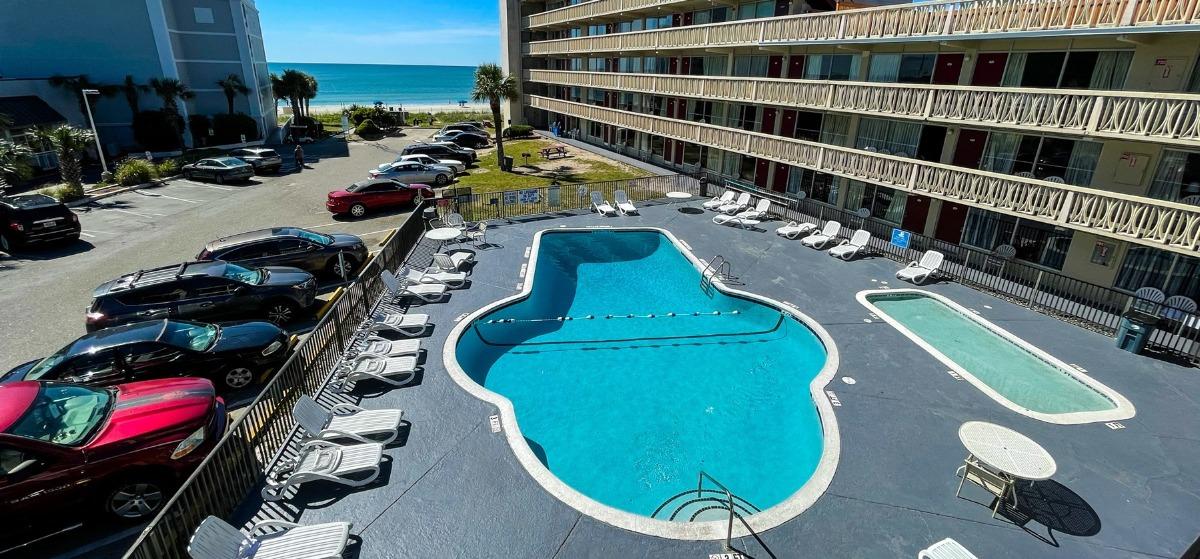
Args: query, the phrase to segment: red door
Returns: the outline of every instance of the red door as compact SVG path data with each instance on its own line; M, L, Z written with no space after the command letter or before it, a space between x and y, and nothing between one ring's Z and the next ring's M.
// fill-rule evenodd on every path
M763 108L763 116L759 132L770 134L775 134L775 126L777 109L773 108Z
M678 27L682 26L683 21L682 14L675 13L677 14L672 14L672 27Z
M786 137L795 138L796 120L796 110L784 110L780 112L782 116L779 135Z
M1007 53L980 53L972 75L971 85L976 86L1000 86L1003 77L1008 55Z
M687 119L687 100L682 98L677 100L676 107L676 113L674 118L681 119Z
M940 240L951 243L956 244L960 242L963 228L967 214L967 207L944 201L941 208L935 232L935 237Z
M667 98L667 107L666 116L669 118L674 118L675 112L675 98Z
M790 55L789 60L787 74L787 79L802 79L804 75L804 69L805 55Z
M790 10L791 0L776 0L775 16L781 16L788 15Z
M770 169L771 165L771 161L766 159L758 159L756 164L755 179L754 181L755 185L761 188L767 188Z
M669 59L669 74L678 74L679 66L679 58L673 57Z
M923 196L909 195L906 201L905 210L901 225L902 229L920 234L923 234L926 221L930 205L930 198Z
M789 172L790 167L786 164L777 162L775 165L775 173L771 185L771 189L776 192L785 192L786 190Z
M673 157L674 149L674 140L668 138L664 140L664 151L663 158L667 161L671 161Z
M784 57L779 55L774 55L769 57L768 76L770 78L779 78L782 76L784 61Z
M932 84L947 85L958 85L964 58L963 53L939 53L936 58L935 67L932 79Z
M693 24L693 12L688 12L683 14L683 25L688 26Z
M675 144L675 150L674 163L678 164L682 164L683 160L684 150L684 142L678 140Z
M953 165L970 168L978 168L983 154L987 138L987 131L971 129L960 129L952 163Z
M690 75L691 57L683 57L681 60L681 69L680 73L683 75Z

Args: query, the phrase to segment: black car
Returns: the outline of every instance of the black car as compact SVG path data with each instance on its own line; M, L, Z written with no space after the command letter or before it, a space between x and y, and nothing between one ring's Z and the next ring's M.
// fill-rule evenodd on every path
M86 327L89 332L116 325L163 318L211 321L245 319L265 319L282 326L297 318L302 309L310 307L315 302L317 282L311 274L297 268L275 267L253 269L222 261L198 261L133 273L105 283L94 289L92 303L86 310Z
M265 378L285 362L290 348L289 336L276 326L266 322L244 322L217 324L169 320L154 320L108 328L81 337L48 357L23 364L11 370L0 379L0 384L27 380L57 381L100 386L179 376L195 376L210 379L217 388L238 389Z
M460 122L453 124L447 125L442 128L440 132L444 133L452 131L458 131L469 132L487 137L490 135L480 126L472 122Z
M214 181L219 184L248 179L254 176L254 168L248 163L233 157L219 157L202 159L194 163L182 166L181 172L185 179L202 179Z
M327 235L296 227L278 227L233 235L210 242L197 256L197 260L221 260L255 268L270 266L289 266L307 271L315 276L348 280L366 261L369 255L366 245L358 236L336 233Z
M460 146L471 148L477 148L486 147L490 144L487 136L472 132L464 131L454 136L449 141Z
M450 159L462 162L469 166L477 157L471 152L445 145L420 143L407 146L402 150L401 155L420 154L426 154L439 159Z
M67 206L48 196L40 194L22 194L0 198L0 251L8 253L15 249L32 244L56 241L73 241L79 239L81 229L78 217Z
M281 169L283 161L282 158L275 150L266 148L245 148L231 151L228 155L250 164L256 174L269 173L277 173Z

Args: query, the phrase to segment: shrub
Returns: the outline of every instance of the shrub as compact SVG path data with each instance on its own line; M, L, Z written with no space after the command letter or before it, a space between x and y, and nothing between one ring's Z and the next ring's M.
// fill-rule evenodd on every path
M392 127L398 125L396 117L382 107L361 107L349 112L349 118L352 124L356 127L368 120L373 121L375 125L382 127Z
M152 163L143 159L126 159L117 165L114 175L114 180L119 184L126 186L132 186L152 181L157 175L157 167Z
M377 137L382 136L383 132L371 119L365 119L356 128L356 133L362 137Z
M223 114L214 115L212 119L213 135L212 139L214 143L219 145L241 143L241 136L245 135L246 142L257 140L259 136L257 124L253 118L243 113Z
M52 186L41 189L39 192L65 203L80 199L84 196L82 185L76 186L66 183L62 183L57 185Z
M529 125L513 125L504 130L504 137L509 138L522 138L531 136L533 131L533 127Z
M141 146L152 151L166 151L180 148L180 139L183 128L183 119L177 114L159 110L151 110L149 111L141 111L134 116L132 125L135 139Z
M167 159L160 162L156 165L156 176L160 178L172 176L178 174L180 171L181 165L179 159Z

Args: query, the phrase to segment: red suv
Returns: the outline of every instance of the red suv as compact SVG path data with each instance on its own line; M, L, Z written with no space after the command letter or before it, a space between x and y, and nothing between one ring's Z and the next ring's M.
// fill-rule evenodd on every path
M369 179L351 185L345 189L328 193L327 208L333 214L349 214L354 217L361 217L371 210L410 204L419 205L422 200L432 198L435 193L425 184L407 184L389 179Z
M49 521L90 509L124 521L147 520L157 513L176 487L195 467L225 432L227 419L224 404L208 380L196 378L174 378L131 383L107 388L27 381L0 386L0 509L7 520L0 528L0 540L12 538L40 521Z

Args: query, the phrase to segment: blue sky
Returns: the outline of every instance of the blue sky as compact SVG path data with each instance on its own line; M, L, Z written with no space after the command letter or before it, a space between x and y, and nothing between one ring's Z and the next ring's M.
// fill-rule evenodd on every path
M257 0L268 60L274 62L459 65L473 66L483 62L499 62L499 29L498 0L460 0L453 2L442 0Z

